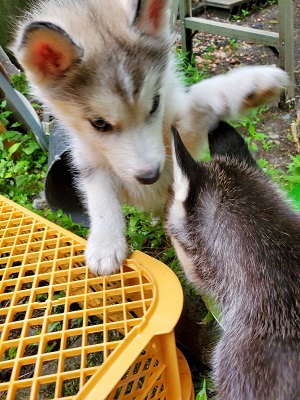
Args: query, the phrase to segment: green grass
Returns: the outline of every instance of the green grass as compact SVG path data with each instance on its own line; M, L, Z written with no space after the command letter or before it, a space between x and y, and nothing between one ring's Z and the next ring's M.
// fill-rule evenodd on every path
M295 200L300 200L297 194L300 189L300 156L299 154L295 156L289 154L290 162L286 164L284 170L271 164L264 158L256 159L261 169L280 185L282 189L286 191L289 195L290 193ZM267 106L262 106L250 111L249 115L243 118L237 123L230 122L237 128L244 128L247 133L245 139L254 156L260 147L266 154L272 147L276 146L273 141L269 139L269 136L257 130L257 125L264 117L264 113L268 110ZM290 134L287 132L287 139L291 141Z
M6 103L4 100L0 105L0 123L7 129L0 136L0 192L22 205L29 205L33 199L43 188L43 181L47 166L47 154L43 152L30 134L23 133L20 129L20 126L18 122L10 123L11 112L6 109Z
M209 77L209 73L207 68L204 68L201 70L198 69L195 61L195 57L193 54L191 61L190 61L188 53L183 53L177 49L175 52L176 63L177 62L176 66L176 70L180 77L181 81L184 85L189 86Z

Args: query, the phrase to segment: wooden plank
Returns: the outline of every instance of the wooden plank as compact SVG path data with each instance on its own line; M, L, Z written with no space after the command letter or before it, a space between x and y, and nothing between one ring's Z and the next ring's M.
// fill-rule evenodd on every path
M233 7L241 5L244 3L248 3L249 0L248 1L246 0L206 0L205 4L207 5L205 6L211 6L221 8L230 9L230 11Z
M294 74L294 35L293 2L292 0L279 0L278 6L279 8L279 37L280 41L279 48L279 55L280 67L286 71L289 75L291 83L290 87L286 90L285 97L286 101L294 100L295 93L294 88L295 81Z
M170 5L170 20L171 28L173 31L177 18L179 6L179 1L181 0L172 0L172 1Z
M193 52L192 43L192 30L187 28L185 23L186 19L192 17L192 4L191 0L180 0L179 8L181 27L182 52L188 52L191 56Z
M188 17L184 19L185 27L192 30L196 30L209 33L236 39L238 39L264 45L275 47L279 47L279 34L277 33L241 26L220 22L205 19L196 17Z

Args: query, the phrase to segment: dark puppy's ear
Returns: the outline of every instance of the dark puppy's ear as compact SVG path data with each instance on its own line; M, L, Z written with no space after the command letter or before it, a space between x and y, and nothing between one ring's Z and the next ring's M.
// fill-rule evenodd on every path
M135 19L133 24L146 34L153 36L160 36L161 34L166 28L169 29L169 0L138 0L137 2Z
M15 47L16 56L27 72L29 72L33 82L40 83L49 83L60 77L75 64L80 61L83 55L83 50L75 44L69 35L61 28L53 23L41 21L31 23L25 28L22 39L17 45L17 50Z
M254 167L258 167L256 162L252 156L245 141L235 128L226 122L220 121L216 127L211 131L210 131L208 136L210 152L212 158L216 156L226 156L235 160L239 162L246 162L249 166Z

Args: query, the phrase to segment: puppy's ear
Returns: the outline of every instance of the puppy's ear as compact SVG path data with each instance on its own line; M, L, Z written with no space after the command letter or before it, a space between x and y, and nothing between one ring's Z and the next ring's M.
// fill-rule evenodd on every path
M136 13L134 21L134 25L142 31L147 34L153 36L161 36L164 32L169 30L169 0L138 0L136 7Z
M235 128L226 122L220 121L214 129L210 131L208 136L210 152L212 159L216 156L226 156L240 163L245 163L249 166L259 168L256 162L252 156L245 141Z
M57 25L47 22L33 22L28 25L23 32L21 40L15 44L14 51L18 59L25 69L30 75L34 83L50 83L54 80L60 77L80 60L83 55L83 50L73 42L70 36L62 29Z

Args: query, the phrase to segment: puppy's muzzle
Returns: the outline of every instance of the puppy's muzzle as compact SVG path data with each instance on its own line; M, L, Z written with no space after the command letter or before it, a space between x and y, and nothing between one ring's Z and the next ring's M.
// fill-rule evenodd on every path
M150 185L154 183L159 179L160 175L160 170L158 169L154 169L156 170L151 170L141 173L134 177L138 180L137 181L144 185Z

